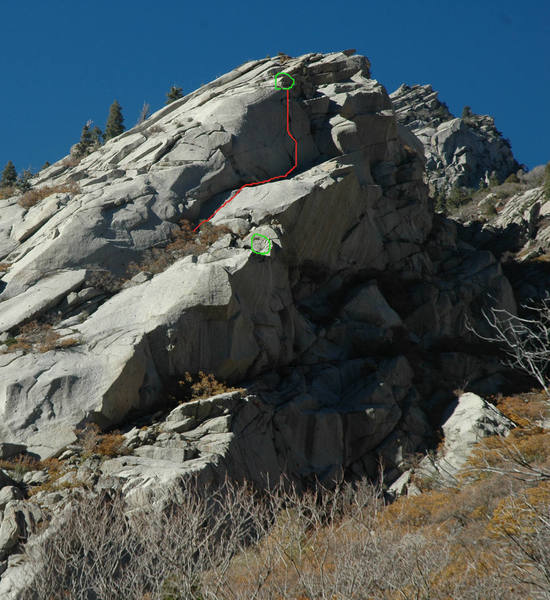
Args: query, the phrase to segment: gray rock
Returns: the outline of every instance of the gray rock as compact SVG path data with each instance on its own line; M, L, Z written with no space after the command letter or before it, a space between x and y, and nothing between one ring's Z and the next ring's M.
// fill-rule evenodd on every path
M475 394L469 392L463 394L448 407L447 414L443 417L442 428L445 443L434 460L426 458L422 460L419 469L420 473L427 477L436 474L445 480L454 475L467 461L475 444L485 437L497 435L505 436L515 427L514 423L506 417L495 407Z
M6 460L26 451L26 447L24 444L20 444L4 442L0 442L0 460Z
M5 507L10 501L15 500L23 499L23 494L19 487L13 486L8 485L1 488L0 491L0 511L3 511Z
M182 433L191 430L195 426L196 422L195 417L185 417L179 421L168 421L162 425L163 431L167 432Z
M405 471L389 486L388 490L388 494L393 498L402 496L407 495L408 488L410 484L412 475L412 471L410 469Z
M2 522L0 526L0 559L3 559L7 557L10 551L18 542L20 533L19 524L16 517L16 510L11 506L5 510Z
M49 479L49 475L47 471L41 470L35 471L30 471L26 473L23 477L23 482L28 485L33 485L41 484L45 482Z
M16 484L15 480L11 478L6 471L1 469L0 470L0 489L1 489L6 486L15 486Z
M22 443L42 457L58 455L76 440L74 430L90 420L105 428L127 422L136 411L153 414L165 398L165 384L187 372L205 371L234 386L246 381L264 388L254 393L233 392L177 406L160 426L127 434L125 443L139 453L86 465L103 473L96 486L116 486L142 500L194 473L212 482L228 473L260 484L284 472L301 483L315 475L328 483L340 469L373 475L376 453L383 453L398 465L406 448L414 452L426 436L421 417L408 406L414 389L412 368L404 357L377 359L376 350L383 345L396 355L400 333L424 350L441 339L464 335L463 317L489 302L489 291L499 305L514 308L513 293L494 256L458 245L456 231L432 216L419 142L397 122L385 88L370 78L370 62L362 56L307 54L284 64L297 83L289 95L292 133L299 142L299 169L283 178L294 163L294 143L284 128L285 95L273 87L273 76L281 67L278 59L251 61L152 115L147 121L107 142L71 169L59 164L36 177L36 186L79 181L80 192L53 210L54 200L25 213L12 201L0 201L10 227L0 226L0 245L8 254L1 259L11 263L0 298L0 331L51 310L61 313L60 329L73 328L81 343L74 349L0 355L0 438ZM130 262L141 264L172 239L182 218L198 223L224 204L211 221L232 231L150 278L142 273L117 293L109 276L125 279ZM460 142L466 133L454 123L429 135L435 139ZM256 255L249 246L255 233L269 237L270 256ZM79 321L69 320L79 302L92 303ZM269 183L247 187L226 203L244 184L269 179ZM271 371L274 385L258 381ZM438 380L457 367L446 365ZM180 437L158 438L157 432ZM205 226L198 239L209 237ZM112 291L95 296L104 287Z
M360 321L366 321L385 328L389 328L402 325L401 317L390 307L377 286L376 281L373 281L357 290L343 308L343 313L349 318Z
M146 271L143 271L139 273L132 277L131 281L134 283L138 284L143 283L151 279L152 275L152 274Z
M44 278L27 289L24 293L24 299L18 295L6 299L2 304L2 310L0 314L0 330L10 329L53 306L70 291L83 283L85 276L85 270L67 270ZM0 299L4 294L0 294Z
M41 522L43 518L42 510L35 504L31 502L20 500L13 500L6 505L2 522L0 526L0 559L4 559L20 541L26 540L29 535L36 530L37 524Z
M507 176L518 171L521 167L514 157L509 144L495 126L494 121L490 116L474 115L458 119L454 118L445 104L439 101L437 92L429 85L418 85L410 86L403 84L390 95L399 122L418 137L426 160L426 170L428 179L434 190L448 192L454 186L477 188L481 180L486 181L489 175L495 171L500 181L504 181Z

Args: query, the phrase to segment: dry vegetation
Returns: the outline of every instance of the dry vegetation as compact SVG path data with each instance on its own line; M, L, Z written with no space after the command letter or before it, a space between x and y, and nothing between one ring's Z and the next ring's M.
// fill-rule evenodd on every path
M218 394L235 391L239 391L243 392L244 388L235 388L222 381L218 381L213 374L208 374L200 370L198 374L192 375L187 371L182 378L177 378L175 381L167 383L167 395L170 404L179 404L191 401L207 398Z
M476 190L467 188L454 188L446 195L435 194L436 210L441 211L463 221L474 219L486 220L500 213L509 199L514 195L542 185L542 178L524 178L520 180L514 174L501 183L494 182L490 185Z
M124 446L125 438L119 431L115 431L107 433L102 433L99 427L94 423L89 423L82 429L76 431L78 443L81 447L81 459L84 460L93 455L97 455L107 458L129 454L132 452Z
M172 241L164 247L151 249L146 251L139 265L131 262L128 268L129 274L133 275L140 272L145 271L155 274L163 271L179 259L192 254L198 255L204 253L208 247L225 234L231 232L226 226L215 226L208 222L202 225L198 232L193 231L193 224L187 220L183 219L179 223L179 227L172 234Z
M26 473L33 471L47 471L48 479L43 483L29 486L28 493L29 498L40 492L49 492L58 491L62 489L80 487L88 487L78 480L58 481L62 476L72 471L76 473L76 464L95 456L103 459L132 454L130 450L124 445L126 438L118 431L102 433L96 424L90 423L82 429L74 431L78 438L75 445L80 447L77 461L72 463L54 458L40 460L33 456L26 454L22 454L7 460L0 460L0 468L12 473L16 478L20 478Z
M29 352L39 352L43 353L51 350L60 349L66 349L79 344L78 340L74 338L60 338L60 335L53 329L52 324L36 320L32 320L20 326L14 336L6 340L7 352L14 352L18 351Z
M69 485L57 485L57 480L68 471L65 464L56 458L51 458L40 460L27 454L23 454L8 460L0 460L0 468L5 469L9 474L10 472L16 477L20 477L29 472L34 471L46 471L48 475L48 480L43 484L30 486L28 493L30 497L41 491L53 491Z
M274 491L262 494L228 482L219 489L203 490L189 480L166 510L152 515L143 510L126 511L122 497L115 495L77 503L60 533L28 548L28 552L39 574L26 598L90 598L124 598L128 600L186 599L203 600L384 600L389 599L477 600L550 599L550 432L537 425L538 410L514 396L495 400L516 419L520 427L506 438L489 438L482 443L460 476L460 486L428 490L418 496L401 498L388 505L379 486L364 482L345 484L333 492L321 488L301 495L284 482Z
M4 187L0 187L0 199L4 199L9 198L13 196L16 196L19 192L20 194L19 189L15 186L2 186Z
M79 193L79 185L73 182L52 186L45 186L38 188L34 188L24 193L18 201L19 205L25 208L30 208L45 198L55 193L69 193L74 195Z

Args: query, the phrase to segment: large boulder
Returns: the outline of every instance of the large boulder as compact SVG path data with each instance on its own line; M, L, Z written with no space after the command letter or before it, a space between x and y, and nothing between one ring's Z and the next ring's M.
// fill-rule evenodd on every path
M425 475L437 474L444 480L453 477L466 463L471 454L474 447L483 438L496 435L505 436L515 427L514 423L506 417L495 407L476 394L468 392L463 394L449 405L441 426L443 437L443 444L438 450L437 456L433 461L428 458L423 459L419 471Z

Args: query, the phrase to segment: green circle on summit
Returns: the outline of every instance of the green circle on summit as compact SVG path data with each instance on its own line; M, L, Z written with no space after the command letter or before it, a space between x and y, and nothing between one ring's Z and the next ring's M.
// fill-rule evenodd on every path
M275 78L275 89L278 90L289 90L295 85L295 81L294 78L287 73L285 72L279 72L274 76ZM285 76L289 78L292 82L289 86L283 86L282 84L278 83L278 77L280 77L281 76Z

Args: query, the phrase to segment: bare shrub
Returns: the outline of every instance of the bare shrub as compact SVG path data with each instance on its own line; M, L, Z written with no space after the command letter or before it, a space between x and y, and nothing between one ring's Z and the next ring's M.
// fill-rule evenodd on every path
M86 279L85 283L86 287L94 287L99 289L108 294L114 294L119 292L127 279L113 275L109 270L102 268L98 268L94 270L91 270Z
M550 507L550 482L546 481L515 496L502 501L489 523L488 532L500 542L496 549L501 562L509 567L511 576L517 583L530 586L534 598L550 598Z
M48 598L70 598L76 600L92 598L158 599L179 598L198 598L203 573L208 570L220 576L227 568L231 559L248 543L255 540L253 525L263 521L254 502L254 495L246 488L228 484L207 494L197 488L196 483L186 482L176 502L161 512L151 513L140 509L129 512L121 495L114 493L86 497L71 508L56 534L47 536L27 548L28 557L35 567L34 582L22 597L27 599ZM216 579L210 584L216 589Z
M79 187L76 183L72 182L71 183L54 186L44 186L40 188L32 189L24 193L18 201L19 205L25 208L29 208L35 205L43 199L55 193L69 193L74 195L79 193Z
M179 228L172 232L172 241L162 248L153 248L146 251L139 265L131 262L127 271L132 275L142 271L147 271L155 274L163 271L176 261L188 255L205 253L206 249L223 235L231 231L225 226L215 226L208 222L202 225L198 232L194 232L192 223L183 218L179 223Z
M96 423L89 423L82 429L74 431L77 436L78 442L82 450L82 457L85 458L95 454L106 457L111 457L129 454L131 451L124 446L125 440L124 436L117 430L109 433L102 433L99 427Z
M492 308L488 311L482 310L483 317L495 333L490 337L480 334L470 323L466 324L467 328L479 338L488 342L499 344L508 358L507 364L511 367L523 371L536 379L550 399L550 390L548 386L546 377L550 364L550 297L546 297L540 306L528 305L523 306L524 311L532 314L531 318L516 316L504 309Z
M488 438L477 445L478 451L456 487L430 491L414 497L402 497L390 505L384 504L381 486L365 482L343 483L331 491L319 485L302 494L284 479L273 489L255 493L250 487L226 482L221 486L200 488L199 480L188 480L166 497L160 510L128 508L120 495L88 496L74 505L60 532L28 547L27 554L35 567L34 597L30 590L24 598L113 598L161 600L180 598L199 600L270 600L288 598L307 600L359 600L368 599L509 600L550 597L550 569L548 549L550 541L550 479L525 477L512 469L503 448L520 451L523 463L540 469L550 454L550 443L541 436L550 435L540 428L519 426L508 438ZM90 445L97 448L101 434L91 427ZM479 471L472 476L477 459Z

